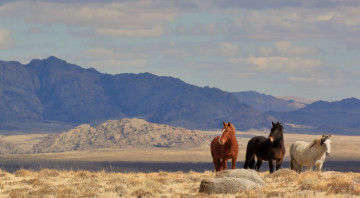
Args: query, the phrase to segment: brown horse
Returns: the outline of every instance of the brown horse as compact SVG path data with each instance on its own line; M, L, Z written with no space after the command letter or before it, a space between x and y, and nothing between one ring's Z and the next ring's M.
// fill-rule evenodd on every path
M280 168L285 154L285 150L283 134L283 126L279 122L275 123L272 122L272 128L268 138L261 136L257 136L250 139L247 146L245 163L244 165L244 169L250 168L259 171L261 165L263 160L265 161L269 161L269 169L270 173L273 173L274 165L272 160L276 160L276 171ZM256 165L254 168L255 160L255 155L257 159Z
M228 123L223 122L223 124L222 135L220 136L215 137L211 143L211 153L216 172L227 169L227 161L228 159L232 159L232 169L235 169L235 166L238 154L238 143L235 134L235 128L230 122Z

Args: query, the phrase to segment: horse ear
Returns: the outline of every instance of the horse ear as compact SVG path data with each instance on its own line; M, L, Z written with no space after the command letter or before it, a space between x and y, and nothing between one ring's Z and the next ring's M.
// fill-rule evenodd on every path
M323 134L322 137L323 138L326 136Z
M331 137L331 134L329 134L328 137Z
M231 123L229 121L228 123L228 127L231 127Z
M275 126L275 124L276 123L272 122L272 126Z
M223 120L223 125L225 128L226 124Z

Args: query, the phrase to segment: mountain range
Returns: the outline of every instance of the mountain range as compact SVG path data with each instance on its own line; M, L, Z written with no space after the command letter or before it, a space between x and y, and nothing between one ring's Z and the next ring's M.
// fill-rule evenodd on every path
M36 59L25 65L15 61L0 61L0 133L5 135L23 133L46 133L59 132L71 129L81 124L88 124L95 126L108 120L117 120L137 117L153 123L164 124L192 129L209 130L219 130L223 121L232 122L238 130L259 129L270 128L272 121L280 121L285 125L285 129L292 132L307 133L320 133L325 132L341 134L358 134L360 127L358 120L360 114L359 99L353 98L332 102L319 101L312 103L307 101L281 98L252 91L231 93L215 88L194 86L174 77L166 76L159 76L149 73L132 74L126 73L113 75L101 73L92 68L86 69L52 56L46 59L40 60Z
M54 57L50 57L43 60L34 60L25 66L17 62L0 62L0 128L4 133L11 134L17 131L34 132L43 127L50 131L67 130L80 124L87 123L94 125L109 120L137 117L155 123L161 123L193 129L220 129L223 121L232 122L238 129L243 130L251 128L264 128L270 126L273 118L256 110L248 105L239 101L232 93L225 92L217 88L201 87L194 86L172 77L154 75L149 73L133 74L119 74L115 75L103 74L93 69L85 69Z
M310 133L316 131L320 133L346 134L349 135L360 135L360 100L353 98L348 98L340 101L330 102L322 101L318 101L308 105L305 107L294 111L286 112L277 112L271 111L266 114L271 115L286 123L292 123L292 131L297 132L303 132Z

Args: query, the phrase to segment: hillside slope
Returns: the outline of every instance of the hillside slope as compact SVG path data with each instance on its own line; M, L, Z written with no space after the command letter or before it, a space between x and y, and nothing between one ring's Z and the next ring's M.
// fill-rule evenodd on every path
M309 103L299 102L294 100L290 98L284 98L276 97L269 95L259 93L255 91L245 91L241 92L235 92L233 93L237 99L241 102L246 104L252 107L261 112L274 111L278 112L291 111L299 109L304 107Z

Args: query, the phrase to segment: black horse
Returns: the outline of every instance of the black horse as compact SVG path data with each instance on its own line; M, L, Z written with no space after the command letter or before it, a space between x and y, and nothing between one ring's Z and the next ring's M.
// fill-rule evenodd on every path
M285 154L285 150L283 134L283 126L278 122L276 123L272 122L272 126L271 131L268 138L261 136L257 136L250 139L247 146L245 163L244 165L244 169L250 168L259 171L262 161L269 161L269 172L273 174L274 168L273 160L276 160L276 170L280 169ZM255 162L255 155L257 159L256 165L254 168Z

